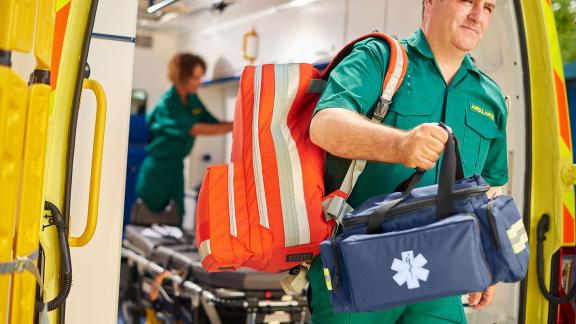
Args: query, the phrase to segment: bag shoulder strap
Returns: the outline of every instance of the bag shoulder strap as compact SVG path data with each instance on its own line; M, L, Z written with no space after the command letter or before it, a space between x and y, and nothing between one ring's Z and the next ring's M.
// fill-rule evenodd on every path
M374 38L383 40L389 45L390 49L389 61L388 68L385 74L382 86L382 91L380 101L391 102L393 96L400 86L405 75L408 64L408 58L405 50L398 40L386 34L378 32L374 32L362 36L352 41L339 51L339 52L329 64L322 74L322 79L328 80L330 74L337 65L346 57L351 53L355 45L359 42L369 38Z
M407 54L404 48L399 41L388 35L379 32L375 32L360 37L346 45L336 56L331 62L322 74L322 78L327 80L332 71L345 57L351 53L356 43L368 38L377 38L386 41L390 47L390 51L388 68L385 74L382 86L382 92L375 109L371 121L375 123L382 123L387 113L395 93L401 85L407 70L408 62ZM330 219L335 219L339 222L343 215L353 209L346 202L366 164L366 160L353 160L345 176L339 189L324 201L323 205L327 221Z

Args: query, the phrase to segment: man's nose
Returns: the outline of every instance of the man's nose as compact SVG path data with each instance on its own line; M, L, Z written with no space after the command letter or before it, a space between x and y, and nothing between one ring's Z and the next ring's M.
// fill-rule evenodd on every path
M472 7L470 12L468 16L468 18L477 23L481 22L484 12L484 3L481 1L477 1Z

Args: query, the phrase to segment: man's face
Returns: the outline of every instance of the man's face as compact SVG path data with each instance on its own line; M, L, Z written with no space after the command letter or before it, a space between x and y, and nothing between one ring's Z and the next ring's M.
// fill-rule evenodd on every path
M468 52L475 48L482 37L490 22L492 14L495 8L495 4L496 0L427 0L427 17L429 21L430 27L439 33L438 37L444 37L453 46L462 51Z

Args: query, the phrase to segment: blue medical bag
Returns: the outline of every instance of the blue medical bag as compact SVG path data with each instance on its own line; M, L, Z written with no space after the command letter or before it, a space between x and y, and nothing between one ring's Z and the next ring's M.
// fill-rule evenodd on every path
M511 196L500 196L490 199L485 195L490 186L478 175L464 179L455 137L451 132L442 161L439 184L420 188L415 188L423 173L418 171L398 187L397 192L371 198L356 209L344 216L342 233L321 243L321 252L326 283L331 295L334 312L356 312L379 311L396 306L483 290L498 282L518 282L526 275L529 252L527 237L520 214Z

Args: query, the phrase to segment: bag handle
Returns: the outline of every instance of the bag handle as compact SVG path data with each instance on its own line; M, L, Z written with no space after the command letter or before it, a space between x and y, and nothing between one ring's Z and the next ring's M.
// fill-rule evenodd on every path
M436 204L438 217L443 218L447 217L453 214L454 208L453 184L457 180L463 179L463 170L457 140L451 129L442 123L438 123L448 134L448 140L446 144L441 164L440 175ZM369 217L367 231L370 234L377 234L382 232L381 223L387 218L390 211L409 196L420 180L426 171L419 169L396 188L401 193L399 197L394 199L383 205L379 208Z

